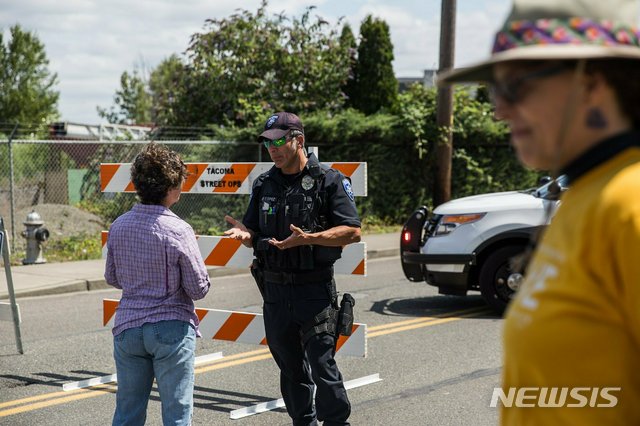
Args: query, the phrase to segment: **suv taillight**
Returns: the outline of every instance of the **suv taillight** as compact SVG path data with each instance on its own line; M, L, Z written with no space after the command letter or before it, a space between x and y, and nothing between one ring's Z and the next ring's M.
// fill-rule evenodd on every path
M401 234L401 238L400 245L401 251L409 251L418 252L420 248L424 226L428 215L428 210L426 206L422 206L413 213L404 225Z
M401 256L401 266L406 277L411 281L424 281L424 275L423 266L419 263L409 263L405 262L405 254L411 255L411 253L419 253L422 240L424 225L427 219L428 211L426 206L422 206L413 213L404 225L401 234L400 242Z

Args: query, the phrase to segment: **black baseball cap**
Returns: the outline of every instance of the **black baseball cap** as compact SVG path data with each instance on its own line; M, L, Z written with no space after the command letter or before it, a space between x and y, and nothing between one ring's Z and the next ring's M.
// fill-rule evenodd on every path
M264 139L271 140L279 139L286 135L291 130L297 130L304 133L304 131L302 123L298 116L289 112L277 112L268 118L265 124L263 132L258 136L258 142L260 142Z

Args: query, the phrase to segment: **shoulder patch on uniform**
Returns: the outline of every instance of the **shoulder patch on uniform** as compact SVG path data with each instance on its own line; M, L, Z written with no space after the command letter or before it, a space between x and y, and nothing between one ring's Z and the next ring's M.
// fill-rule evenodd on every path
M348 178L344 178L342 181L342 184L345 191L349 198L353 201L354 201L354 193L352 188L351 183Z

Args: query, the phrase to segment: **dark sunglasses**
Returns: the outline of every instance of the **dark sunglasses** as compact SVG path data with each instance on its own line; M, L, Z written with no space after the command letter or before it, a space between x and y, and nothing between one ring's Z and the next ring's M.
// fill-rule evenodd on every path
M287 135L284 136L278 139L273 140L263 139L263 143L266 149L269 149L270 145L272 145L276 147L280 147L286 144L287 142Z
M502 82L494 81L489 86L489 91L492 101L495 103L496 98L500 98L512 105L517 103L523 100L526 94L526 90L524 90L524 84L532 81L549 77L559 74L570 69L566 64L559 64L554 66L537 70L508 81Z

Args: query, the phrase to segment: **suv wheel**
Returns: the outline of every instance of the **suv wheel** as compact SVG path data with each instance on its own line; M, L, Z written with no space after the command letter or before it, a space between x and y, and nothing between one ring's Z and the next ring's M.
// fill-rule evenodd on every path
M525 247L517 245L503 247L490 254L485 260L480 270L479 281L481 294L488 305L499 313L503 313L515 292L507 284L508 277L512 273L509 262L511 258L523 252Z

